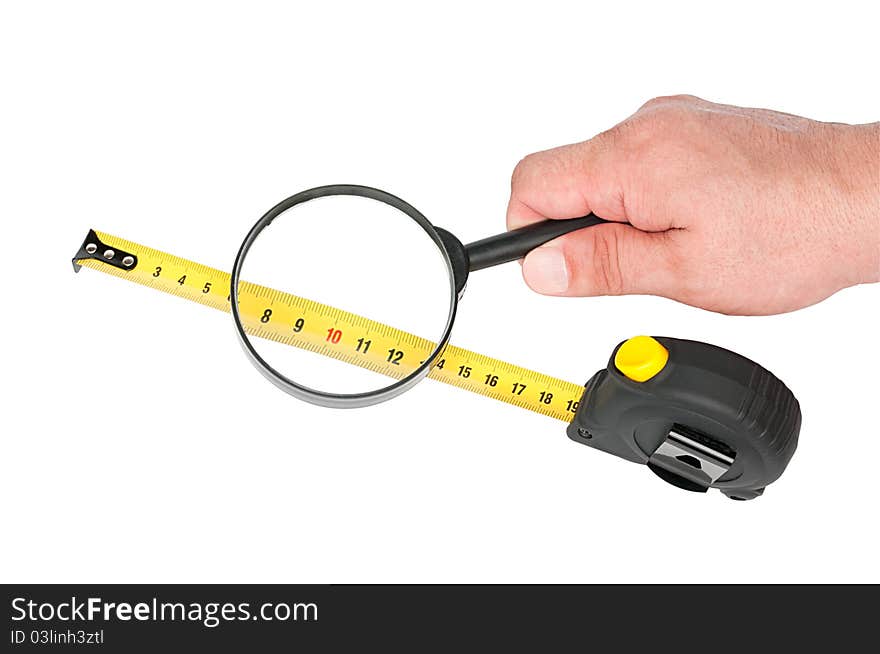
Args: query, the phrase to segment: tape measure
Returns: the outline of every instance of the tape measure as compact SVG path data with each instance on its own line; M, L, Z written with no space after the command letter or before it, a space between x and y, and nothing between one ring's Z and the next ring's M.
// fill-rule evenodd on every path
M801 422L800 406L789 389L765 368L733 352L704 343L666 337L639 337L626 340L615 347L608 364L582 386L449 344L429 374L430 378L567 422L567 434L572 440L637 463L643 463L666 482L686 490L702 492L715 487L732 499L753 499L782 474L796 448ZM432 341L333 307L245 281L239 287L239 306L243 327L250 334L304 349L400 379L422 364L436 347ZM231 274L115 236L90 230L73 260L75 271L84 266L229 313Z
M243 282L239 290L241 319L249 334L305 349L396 378L402 378L418 366L436 345L421 337L339 309L260 285ZM92 229L82 247L95 246L89 257L75 260L75 264L106 273L222 311L229 312L230 273ZM429 374L430 378L567 422L571 420L577 410L584 387L450 344Z

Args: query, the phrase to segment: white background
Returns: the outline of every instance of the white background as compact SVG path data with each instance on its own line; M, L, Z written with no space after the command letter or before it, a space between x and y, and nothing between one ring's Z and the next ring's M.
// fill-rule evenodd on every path
M674 490L642 468L567 440L563 423L431 382L383 406L344 413L305 405L275 390L252 368L236 344L229 316L88 270L74 276L69 261L90 226L228 270L245 230L278 199L316 184L351 182L380 186L412 202L436 222L469 241L503 229L510 171L528 152L590 137L626 117L652 96L683 92L734 104L768 107L829 121L868 122L880 118L876 3L720 3L544 2L523 3L229 3L5 2L0 13L0 214L3 220L3 398L0 467L0 577L1 581L346 582L880 581L878 520L878 287L852 288L809 310L768 318L727 318L654 298L563 299L540 297L524 287L516 263L473 275L455 330L454 343L581 383L600 367L617 341L642 332L706 340L752 357L779 375L799 397L805 414L800 446L786 474L757 501L742 503Z

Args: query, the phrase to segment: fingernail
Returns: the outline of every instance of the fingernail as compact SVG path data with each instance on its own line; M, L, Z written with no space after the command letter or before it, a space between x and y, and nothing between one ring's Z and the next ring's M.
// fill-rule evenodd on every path
M523 274L529 286L537 292L547 294L557 294L564 293L569 287L569 273L563 253L559 248L551 246L542 246L530 252L526 257L523 264Z

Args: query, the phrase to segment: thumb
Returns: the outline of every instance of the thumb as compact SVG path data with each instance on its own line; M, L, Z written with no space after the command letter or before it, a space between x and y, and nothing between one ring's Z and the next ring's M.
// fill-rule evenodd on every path
M527 285L538 293L560 296L583 296L637 294L648 294L675 297L679 275L675 263L673 243L677 235L675 231L659 232L645 232L627 224L605 224L579 230L556 239L528 253L523 262L522 272Z

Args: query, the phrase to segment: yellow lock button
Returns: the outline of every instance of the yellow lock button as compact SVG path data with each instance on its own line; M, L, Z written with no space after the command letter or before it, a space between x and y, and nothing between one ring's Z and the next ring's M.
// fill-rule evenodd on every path
M666 348L654 338L647 336L636 336L626 341L620 346L615 355L614 362L617 369L626 377L637 382L644 382L654 377L664 368L669 358L669 354Z

